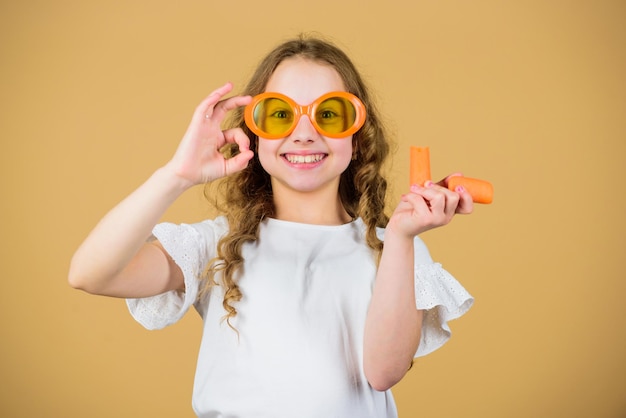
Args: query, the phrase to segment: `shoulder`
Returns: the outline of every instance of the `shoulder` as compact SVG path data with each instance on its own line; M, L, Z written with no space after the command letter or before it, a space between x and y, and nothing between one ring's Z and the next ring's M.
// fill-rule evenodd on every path
M204 257L211 257L218 242L224 235L228 233L228 221L223 217L219 217L214 219L201 221L194 223L184 223L178 224L166 222L156 225L152 232L154 237L158 240L165 249L167 253L175 259L180 258L187 258L190 253L197 252L203 254Z
M196 224L196 228L207 233L212 233L217 239L228 233L229 229L229 225L227 220L225 216L220 216L214 219L205 220Z
M209 219L194 223L179 223L163 222L155 226L154 230L154 234L157 238L163 234L194 235L200 235L206 237L212 237L219 238L228 232L228 223L225 217L221 216L214 219Z

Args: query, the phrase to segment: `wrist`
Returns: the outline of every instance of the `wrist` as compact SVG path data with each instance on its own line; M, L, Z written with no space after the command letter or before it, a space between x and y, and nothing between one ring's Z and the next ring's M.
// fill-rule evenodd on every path
M387 225L385 229L385 241L387 242L388 239L392 239L396 241L412 242L417 234L409 227L403 224L396 219L392 217Z
M195 185L195 183L177 174L173 167L169 163L155 171L151 177L155 180L170 193L177 195L181 194Z

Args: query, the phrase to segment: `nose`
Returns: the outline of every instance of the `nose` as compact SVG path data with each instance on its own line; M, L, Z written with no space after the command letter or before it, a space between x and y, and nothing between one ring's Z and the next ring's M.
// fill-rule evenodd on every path
M316 140L319 136L319 134L312 123L308 115L305 114L300 117L295 128L290 135L292 140L295 142L312 142Z

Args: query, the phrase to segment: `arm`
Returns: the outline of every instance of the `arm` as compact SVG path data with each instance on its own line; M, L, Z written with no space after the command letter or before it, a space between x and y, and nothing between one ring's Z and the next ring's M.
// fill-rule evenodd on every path
M391 217L385 232L385 241L366 321L364 345L364 370L369 383L377 390L387 390L401 380L408 370L419 345L422 325L422 312L416 309L414 277L414 236L433 228L449 223L456 213L472 213L472 197L465 191L454 192L446 189L447 178L437 185L430 183L426 187L412 186L411 192L405 195Z
M216 90L197 107L189 127L174 156L166 165L159 169L141 186L109 212L97 225L74 254L70 267L69 282L71 286L96 294L121 297L145 297L184 287L182 272L158 242L148 240L153 228L170 205L185 191L195 185L211 181L243 169L254 154L249 149L249 140L240 129L221 131L220 125L227 112L248 103L251 98L238 96L221 100L233 88L229 83ZM218 150L227 142L237 143L242 153L230 159L225 159Z

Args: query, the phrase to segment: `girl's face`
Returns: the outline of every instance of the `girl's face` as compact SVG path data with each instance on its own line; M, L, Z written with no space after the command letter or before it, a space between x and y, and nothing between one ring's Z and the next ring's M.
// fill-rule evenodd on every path
M337 193L340 175L346 170L352 158L352 136L339 139L325 137L318 133L307 116L302 116L292 134L284 138L275 140L259 138L258 156L263 168L271 175L274 194L286 190L300 192L312 192L324 189ZM333 67L301 58L296 57L284 60L278 66L269 80L265 91L281 93L291 98L298 104L308 105L324 94L335 91L345 91L344 83L338 73Z

